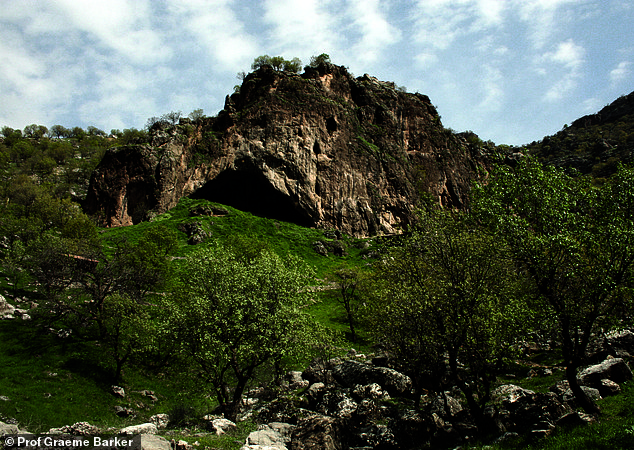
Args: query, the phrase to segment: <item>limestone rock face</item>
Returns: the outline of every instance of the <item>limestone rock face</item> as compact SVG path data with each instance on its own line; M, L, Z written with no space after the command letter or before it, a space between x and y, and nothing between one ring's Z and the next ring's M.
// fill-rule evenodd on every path
M264 216L311 226L336 229L355 236L364 236L394 232L411 222L413 212L423 193L431 194L443 205L459 207L464 205L470 184L480 169L487 165L487 157L478 146L442 127L438 113L427 96L402 92L391 84L366 75L355 79L344 67L325 64L300 75L277 71L266 66L248 75L238 92L226 98L225 107L217 117L191 121L183 118L178 125L158 124L150 130L150 143L109 150L93 174L84 206L87 212L98 217L108 226L131 225L173 208L183 196L204 198Z

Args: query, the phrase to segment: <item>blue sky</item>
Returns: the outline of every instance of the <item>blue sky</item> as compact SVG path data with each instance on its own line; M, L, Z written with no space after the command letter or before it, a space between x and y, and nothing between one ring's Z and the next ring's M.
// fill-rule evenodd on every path
M149 117L180 110L184 115L201 108L208 115L216 115L238 81L236 73L249 70L254 57L265 54L299 58L307 64L311 56L327 52L335 64L344 65L357 77L366 73L429 96L441 115L443 124L457 131L472 130L484 140L519 145L549 136L577 118L597 111L620 96L634 91L634 3L630 0L339 0L92 0L0 0L0 125L22 128L30 123L85 127L92 125L105 130L143 127Z

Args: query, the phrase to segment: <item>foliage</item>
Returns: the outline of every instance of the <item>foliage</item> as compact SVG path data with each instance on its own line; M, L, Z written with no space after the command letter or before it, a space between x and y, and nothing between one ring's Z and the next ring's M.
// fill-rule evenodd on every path
M417 395L417 402L423 389L440 392L448 386L456 385L461 389L476 420L481 418L495 377L513 351L514 345L526 320L524 306L519 300L519 288L511 269L500 255L500 246L494 236L473 226L466 214L429 208L421 214L416 230L377 264L377 275L374 295L368 310L376 339L393 359L395 364L412 378Z
M326 53L322 53L322 54L315 56L311 56L310 60L309 67L316 68L323 64L331 64L330 56Z
M534 159L525 159L514 169L499 167L486 186L479 186L474 193L476 210L483 223L508 245L511 256L519 268L531 278L533 287L540 300L538 304L544 316L555 317L566 365L567 378L576 397L587 411L598 411L587 398L577 383L576 372L585 359L585 354L591 335L602 328L616 325L619 320L628 319L631 309L632 266L634 259L634 171L622 168L600 189L593 188L587 178L570 176L551 166L544 167Z
M146 123L145 129L149 131L151 129L156 126L169 125L177 125L182 115L181 111L172 111L164 114L159 117L154 116L149 118Z
M366 274L359 269L354 267L349 267L343 266L337 268L327 276L327 280L334 283L340 294L337 298L340 304L344 307L351 335L351 341L357 342L357 336L355 328L357 320L357 315L362 304L361 292L366 281Z
M276 56L262 55L255 58L251 66L251 70L257 70L265 66L269 66L278 71L286 71L294 73L298 73L302 67L302 63L300 59L296 57L290 60L286 60L281 56Z
M203 109L196 109L192 111L188 116L192 121L197 121L205 117Z
M205 379L212 387L226 417L235 421L244 391L257 376L269 375L287 359L295 359L305 352L313 338L309 318L299 310L305 302L306 288L310 280L309 273L294 257L283 260L274 254L264 251L249 261L222 247L208 247L192 253L179 268L180 288L166 302L166 306L172 313L171 326L174 341L182 343L181 353L202 371Z

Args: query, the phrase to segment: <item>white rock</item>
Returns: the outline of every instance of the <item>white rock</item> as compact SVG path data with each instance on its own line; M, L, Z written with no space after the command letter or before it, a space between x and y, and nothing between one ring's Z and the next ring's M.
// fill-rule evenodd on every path
M146 423L138 425L126 427L120 430L120 434L126 434L130 435L135 434L157 434L158 430L156 425L153 423Z

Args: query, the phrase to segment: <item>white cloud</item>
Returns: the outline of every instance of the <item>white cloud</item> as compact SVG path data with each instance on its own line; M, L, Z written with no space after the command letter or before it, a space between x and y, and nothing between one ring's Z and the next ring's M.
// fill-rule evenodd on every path
M172 50L164 39L160 31L154 28L152 22L153 13L152 6L156 4L148 0L98 0L89 2L72 0L57 0L53 3L61 15L66 17L71 25L77 30L96 39L98 43L137 64L155 64L169 59L172 54ZM42 29L41 23L38 28Z
M585 61L586 50L581 46L576 44L570 39L566 41L559 43L555 51L545 53L542 57L542 61L550 66L546 68L541 68L544 74L554 73L558 79L545 94L544 100L551 102L560 100L577 87L579 78L583 75L581 69Z
M484 99L480 102L479 107L487 112L498 111L501 109L505 95L504 90L502 86L504 79L502 72L498 69L489 64L488 64L483 67L485 72L480 83L484 94Z
M344 41L339 32L342 27L336 10L337 2L330 0L305 0L301 1L291 0L265 0L264 5L264 21L271 26L267 37L274 51L287 57L317 54L324 52L333 53L346 49Z
M619 63L617 67L613 69L610 73L610 78L611 82L615 84L624 80L632 73L630 69L631 63L627 61L624 61Z
M432 60L428 55L449 50L454 43L463 36L472 35L478 35L493 29L497 29L504 26L505 14L509 4L508 0L418 0L412 12L414 27L413 39L421 48L421 59L428 62Z
M182 50L195 52L197 45L202 45L214 60L214 65L222 71L236 72L245 69L252 61L258 51L258 45L255 37L247 32L244 25L232 7L232 2L227 0L169 0L168 10L177 16L179 22L183 22L184 29L190 33L196 39L192 48ZM179 41L183 39L175 36Z
M361 39L354 45L352 54L355 55L362 65L369 64L376 62L384 50L401 39L401 32L387 21L384 13L380 8L379 0L351 0L348 12L352 20L354 27L361 33Z
M575 44L572 39L568 39L567 41L559 43L556 50L553 52L549 52L544 55L544 58L549 61L563 65L563 66L572 70L577 70L584 63L585 50L582 46Z
M560 9L567 4L572 4L577 5L582 2L586 3L586 0L513 0L513 7L519 11L519 15L521 20L527 23L530 29L530 38L535 49L542 49L548 42L552 35L559 30L558 22L562 16Z

